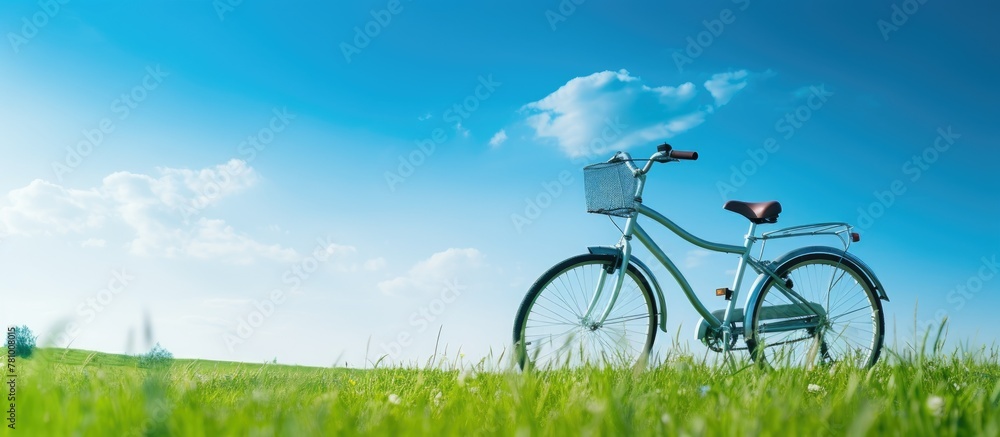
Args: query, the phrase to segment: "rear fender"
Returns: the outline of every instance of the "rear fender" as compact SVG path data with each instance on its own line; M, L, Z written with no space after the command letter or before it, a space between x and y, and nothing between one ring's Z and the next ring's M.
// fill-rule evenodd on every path
M783 264L801 256L815 254L827 254L842 258L844 263L857 269L875 290L880 299L889 301L883 286L870 267L853 254L836 248L823 246L810 246L797 249L784 254L772 261L772 271L778 271ZM745 336L750 336L752 328L753 313L763 287L769 278L769 274L765 273L758 276L751 288L744 307L745 311L744 326Z

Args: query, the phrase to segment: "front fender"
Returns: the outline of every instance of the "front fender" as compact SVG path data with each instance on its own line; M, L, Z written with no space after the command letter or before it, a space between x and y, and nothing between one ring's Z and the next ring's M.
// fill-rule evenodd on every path
M630 263L636 266L645 276L648 282L652 285L655 292L655 297L658 303L659 311L659 325L661 331L666 332L667 328L667 311L663 292L656 278L649 267L636 257L631 257ZM597 246L593 247L588 247L589 254L612 255L620 259L623 253L619 248L604 246Z
M778 271L783 264L801 256L815 254L828 254L842 258L844 263L848 264L860 271L882 300L889 301L883 286L870 267L853 254L836 248L824 246L808 246L785 253L772 261L772 271ZM745 312L744 323L745 338L749 337L752 331L752 322L756 305L763 287L770 275L763 273L757 277L748 295L744 308Z

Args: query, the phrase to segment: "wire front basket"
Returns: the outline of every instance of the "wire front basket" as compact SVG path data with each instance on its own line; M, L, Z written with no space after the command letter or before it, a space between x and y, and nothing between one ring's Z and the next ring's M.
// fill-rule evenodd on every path
M638 182L634 175L625 162L617 162L613 163L601 163L590 165L584 168L584 179L587 208L587 212L623 217L628 217L635 209L635 195Z

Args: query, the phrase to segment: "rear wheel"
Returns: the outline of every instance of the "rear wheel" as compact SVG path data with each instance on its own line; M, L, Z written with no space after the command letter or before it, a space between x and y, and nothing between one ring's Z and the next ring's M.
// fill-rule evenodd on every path
M592 318L599 318L612 293L616 276L616 257L609 255L586 254L567 259L548 270L531 286L521 305L514 323L513 337L518 365L523 368L575 367L589 365L644 365L655 338L657 312L652 291L645 277L632 265L628 266L620 293L607 319L601 324L584 316L597 288L602 272L606 278Z
M775 274L783 280L783 285L802 298L806 303L783 290L772 277L767 280L754 307L752 329L746 340L752 358L761 364L780 367L810 367L843 362L856 367L870 367L878 361L884 338L884 317L880 300L873 285L859 267L850 261L834 254L810 254L795 258L779 266Z

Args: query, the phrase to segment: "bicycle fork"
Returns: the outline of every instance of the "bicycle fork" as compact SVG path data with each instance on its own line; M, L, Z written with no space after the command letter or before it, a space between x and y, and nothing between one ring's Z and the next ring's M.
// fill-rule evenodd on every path
M595 330L604 325L621 291L629 264L631 253L631 240L636 218L635 213L627 220L622 239L618 242L622 256L619 264L611 267L617 270L611 295L606 305L597 319L593 317L598 306L609 274L608 269L602 269L593 296L581 321L588 329Z

